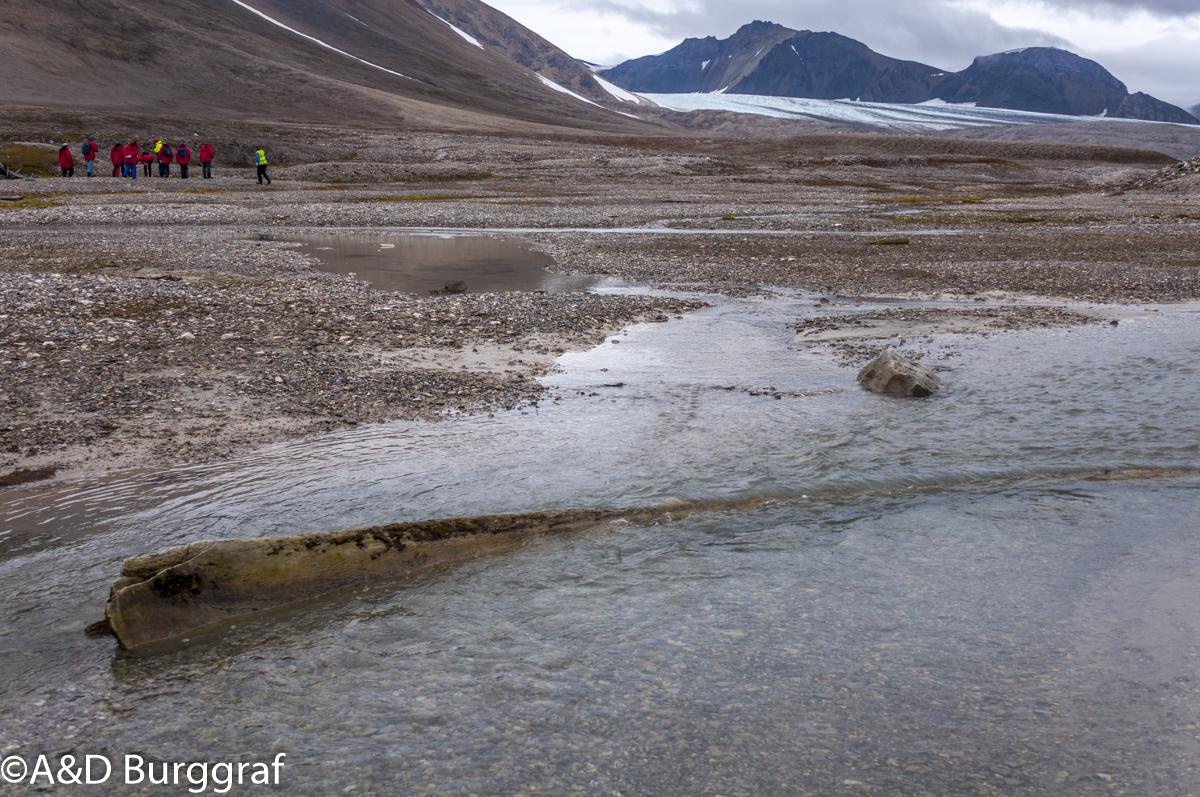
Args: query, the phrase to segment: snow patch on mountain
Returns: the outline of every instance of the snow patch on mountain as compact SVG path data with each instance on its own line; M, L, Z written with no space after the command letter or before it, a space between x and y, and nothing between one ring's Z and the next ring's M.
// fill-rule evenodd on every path
M598 83L603 90L615 98L623 102L630 102L636 104L641 104L642 98L635 94L619 87L601 78L597 75L592 75L593 79Z
M974 102L958 103L951 103L939 98L934 98L917 104L919 105L926 106L961 107L975 108L978 105Z
M579 100L597 107L603 108L604 107L554 82L539 74L534 73L537 78L546 86L554 90L571 96Z
M484 45L472 36L467 33L443 18L426 9L428 13L451 28L454 32L473 45L481 49L485 49Z
M274 19L260 11L239 0L231 0L231 1L267 21L298 36L309 40L321 46L340 54L353 59L373 68L407 79L407 76L365 60L330 45L316 38L300 32Z

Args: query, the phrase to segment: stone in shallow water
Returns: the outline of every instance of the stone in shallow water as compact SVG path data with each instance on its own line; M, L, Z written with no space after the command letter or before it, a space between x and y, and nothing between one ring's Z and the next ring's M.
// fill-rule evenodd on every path
M894 349L889 348L868 364L859 372L857 379L863 388L874 392L907 397L922 397L931 395L943 387L943 382L930 370L910 361L903 359Z

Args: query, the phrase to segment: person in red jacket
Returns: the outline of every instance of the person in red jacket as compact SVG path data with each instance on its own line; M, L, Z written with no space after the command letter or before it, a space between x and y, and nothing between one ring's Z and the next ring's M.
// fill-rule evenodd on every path
M58 152L58 158L63 177L72 177L73 173L74 161L68 145L64 144Z
M188 170L192 153L185 142L180 142L176 149L176 162L180 165L181 179L188 179Z
M173 157L173 152L168 143L163 142L161 147L158 151L159 173L159 178L169 178L170 165Z
M95 177L94 166L94 162L98 151L98 147L92 136L87 136L82 147L82 154L86 163L87 177Z
M138 175L138 165L140 158L140 149L136 141L134 141L124 146L123 151L124 173L125 177L136 180Z
M113 177L121 176L124 164L124 147L121 141L116 141L110 151L110 157L113 168Z
M202 178L212 178L211 167L214 155L214 149L211 143L206 142L201 147L199 153L199 158L202 168Z
M140 160L143 166L143 176L148 177L152 177L152 165L155 159L154 153L151 149L147 149L146 151L140 154Z

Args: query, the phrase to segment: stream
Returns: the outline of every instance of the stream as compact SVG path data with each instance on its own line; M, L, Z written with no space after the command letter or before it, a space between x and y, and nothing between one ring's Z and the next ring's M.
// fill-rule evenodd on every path
M939 360L947 393L923 401L866 394L826 351L801 347L785 324L813 311L811 296L776 299L724 299L681 320L630 327L620 343L562 356L546 381L560 398L536 408L427 423L397 421L264 448L237 460L121 475L0 495L0 573L8 592L0 622L0 748L3 755L138 754L154 761L262 761L287 753L280 794L764 795L892 793L1189 794L1199 780L1200 476L1094 479L1096 471L1190 471L1200 467L1200 314L1184 306L1107 325L966 337ZM120 653L111 639L85 638L125 557L196 540L309 532L418 519L571 507L629 507L679 499L736 500L777 496L750 511L700 514L660 527L621 525L577 536L542 539L514 551L406 580L350 588L237 624L207 643L144 659ZM185 786L110 785L61 793L182 794Z

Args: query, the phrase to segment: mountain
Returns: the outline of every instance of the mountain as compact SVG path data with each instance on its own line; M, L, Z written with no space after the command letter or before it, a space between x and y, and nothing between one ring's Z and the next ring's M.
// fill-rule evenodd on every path
M622 87L634 91L663 93L714 92L837 99L847 98L886 102L918 102L929 99L931 90L945 72L924 64L893 59L874 52L861 43L835 33L798 32L773 23L757 21L743 27L727 39L689 39L667 53L631 60L603 72L605 78Z
M430 13L464 31L490 48L503 53L514 62L596 102L612 101L613 97L600 86L592 72L578 61L536 33L495 9L477 0L421 0Z
M325 123L368 122L392 126L519 130L530 123L617 131L645 125L598 104L615 102L577 62L545 40L477 0L86 0L0 0L0 104L89 110Z
M1083 116L1103 116L1196 124L1198 120L1187 112L1142 93L1130 94L1125 85L1097 63L1061 49L1045 47L1032 47L976 58L966 70L946 76L935 88L932 96L953 103L974 103L979 106Z
M1200 119L1200 103L1197 104L1187 109L1190 114Z
M979 57L965 70L955 73L916 62L898 60L876 53L860 42L834 33L799 32L773 23L757 21L744 26L727 39L689 39L664 54L630 60L603 72L605 78L628 90L652 93L710 92L900 103L917 103L933 100L1000 108L1070 115L1090 115L1197 124L1200 120L1188 112L1141 93L1134 94L1098 63L1057 48L1036 47Z

